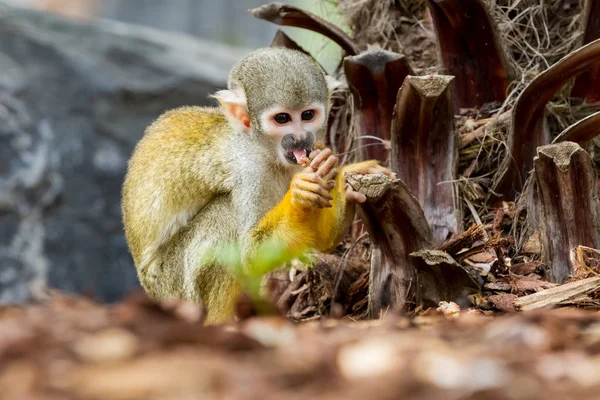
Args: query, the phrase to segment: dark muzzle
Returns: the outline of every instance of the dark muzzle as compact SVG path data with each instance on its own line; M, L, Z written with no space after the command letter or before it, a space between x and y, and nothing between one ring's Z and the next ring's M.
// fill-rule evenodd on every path
M315 138L313 132L307 132L306 138L302 140L298 140L293 134L288 134L283 137L281 141L281 144L284 150L289 151L300 149L305 149L310 152L314 145Z

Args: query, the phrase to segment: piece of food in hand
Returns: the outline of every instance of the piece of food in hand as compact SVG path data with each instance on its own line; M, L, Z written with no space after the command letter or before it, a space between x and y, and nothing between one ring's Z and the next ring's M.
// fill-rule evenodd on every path
M298 164L303 165L301 166L305 168L309 166L312 159L308 156L303 156L298 159ZM314 144L312 150L321 150L325 149L325 145L324 143L319 141Z
M325 148L325 144L322 142L319 141L315 143L313 147L313 150L323 150Z
M311 161L309 157L303 157L297 162L305 168L309 166Z

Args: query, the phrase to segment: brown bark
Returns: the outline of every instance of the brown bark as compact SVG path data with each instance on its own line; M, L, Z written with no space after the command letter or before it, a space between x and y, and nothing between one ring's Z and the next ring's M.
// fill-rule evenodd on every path
M377 318L386 313L405 312L417 303L436 306L439 301L460 301L465 295L477 289L476 277L458 265L446 252L439 250L431 250L434 246L433 236L422 209L404 181L381 175L366 175L348 174L347 180L354 189L366 195L368 200L360 207L361 216L369 235L372 246L369 294L369 314L371 318Z
M391 122L398 91L405 77L413 73L404 56L384 50L377 49L365 51L357 56L346 57L344 61L344 68L347 80L355 100L355 105L360 128L358 132L361 137L359 141L361 160L376 159L385 164L389 161L389 153L386 144L391 138Z
M600 134L600 111L590 115L567 128L553 140L553 143L557 143L567 141L578 143L581 147L586 147L589 141Z
M335 25L311 13L296 7L279 3L271 3L249 10L252 16L272 22L281 26L290 26L307 29L322 34L340 45L345 52L350 55L354 55L358 54L360 50L356 44L345 32Z
M482 284L482 280L478 273L474 268L467 266L462 266L455 261L452 257L442 250L422 250L411 254L412 262L417 266L418 274L418 285L416 298L418 303L427 306L435 307L442 301L452 301L456 302L463 308L471 306L467 296L477 292Z
M589 103L600 102L600 61L591 68L583 73L577 78L571 91L571 96L585 99ZM583 45L587 44L595 40L600 39L600 2L596 0L587 0L585 4L585 10L582 14L583 19L582 24L584 32Z
M452 82L454 78L450 76L407 76L398 94L392 126L391 149L391 168L408 186L423 207L427 220L432 228L434 239L440 244L460 231L462 219L453 181L457 173L458 158L452 101Z
M509 71L505 58L504 52L494 33L496 28L480 0L426 0L433 19L438 39L441 60L446 74L455 76L454 105L455 109L479 107L486 103L494 101L503 101L507 94L509 78Z
M311 55L299 45L286 34L282 30L277 30L276 34L269 47L284 47L302 52L308 55Z
M551 282L563 283L572 271L572 264L570 255L571 249L581 245L598 248L600 243L600 236L598 232L597 197L595 181L595 174L590 157L578 144L571 142L563 142L540 147L535 162L535 179L541 207L541 216L540 221L542 237L543 260L547 267L546 275Z
M360 207L362 219L369 233L372 246L369 297L369 315L373 318L377 318L383 313L408 311L410 302L415 302L417 273L411 262L410 254L423 249L433 247L433 239L431 231L421 207L404 182L381 175L364 175L349 174L347 178L350 185L356 190L367 196L367 202Z
M549 134L546 126L545 111L546 105L560 88L568 82L595 64L600 57L600 40L597 40L571 53L533 79L520 95L516 101L513 111L512 125L507 140L507 153L501 165L495 178L494 190L504 196L506 200L512 200L516 194L521 192L528 173L531 169L537 147L549 143Z

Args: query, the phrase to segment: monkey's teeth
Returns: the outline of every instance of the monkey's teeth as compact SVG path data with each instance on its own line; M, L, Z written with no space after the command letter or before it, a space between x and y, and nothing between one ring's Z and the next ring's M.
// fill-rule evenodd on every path
M296 159L297 163L301 163L301 160L308 155L306 149L295 149L297 150L293 150L293 154Z

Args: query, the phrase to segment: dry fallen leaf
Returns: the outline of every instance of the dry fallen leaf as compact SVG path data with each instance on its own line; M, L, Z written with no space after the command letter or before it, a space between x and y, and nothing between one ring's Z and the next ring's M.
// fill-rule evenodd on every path
M528 275L533 273L539 268L543 265L540 261L532 261L534 262L521 263L512 265L510 269L511 273L515 274L516 275Z
M516 292L522 293L531 292L537 292L542 290L552 288L558 285L541 279L539 275L532 274L527 276L513 276L511 279L511 284Z
M514 302L518 297L513 294L502 294L498 295L490 295L487 300L492 303L495 307L502 311L507 312L516 312Z

